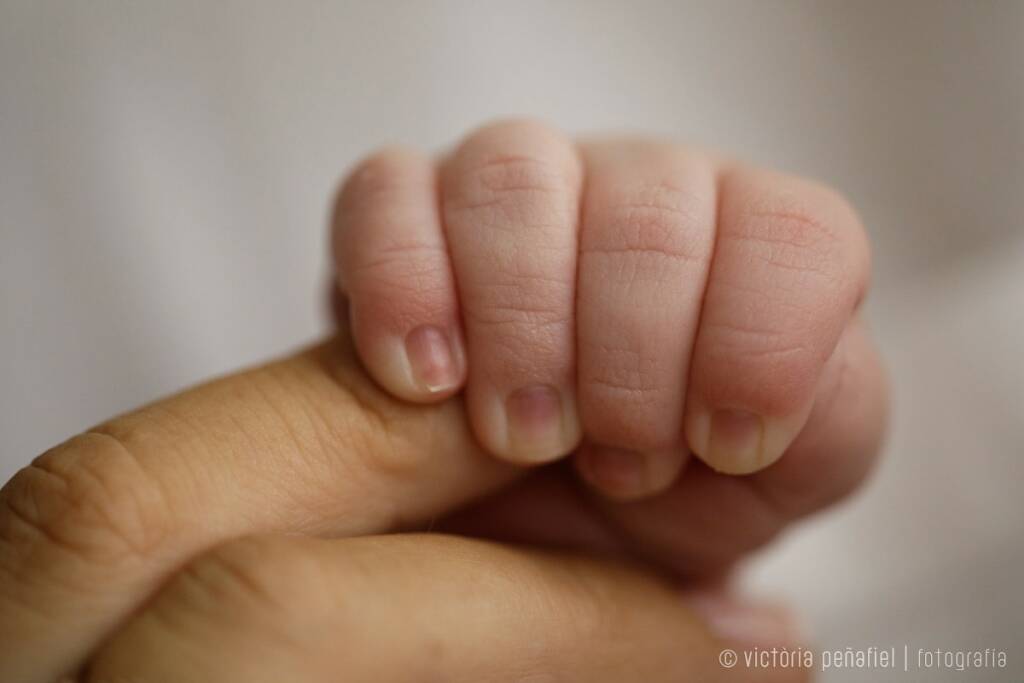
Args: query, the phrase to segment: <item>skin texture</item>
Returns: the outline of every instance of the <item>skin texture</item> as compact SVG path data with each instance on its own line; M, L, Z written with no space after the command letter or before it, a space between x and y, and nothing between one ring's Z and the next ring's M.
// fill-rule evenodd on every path
M249 680L260 681L410 680L479 681L620 680L638 673L651 680L804 681L806 671L721 669L716 660L722 646L797 645L791 625L774 609L728 602L712 593L695 599L621 547L607 546L576 523L583 518L594 526L601 514L582 497L566 497L567 510L548 519L588 554L543 550L546 538L519 548L440 534L375 534L453 525L467 502L478 501L480 522L502 510L500 499L490 513L486 497L505 487L523 500L535 487L537 506L545 505L544 481L488 456L474 442L460 401L425 407L396 401L375 387L360 369L346 335L300 354L206 384L110 421L49 450L0 489L0 680L49 683L66 673L92 683Z
M544 124L526 121L492 123L469 135L437 164L410 151L386 150L368 157L345 182L335 214L333 246L342 291L348 297L357 349L370 374L389 392L408 401L430 403L463 389L474 435L489 453L513 462L529 464L554 460L575 449L582 476L604 494L621 499L643 498L672 486L692 452L715 471L744 475L764 471L794 447L803 431L829 430L830 412L815 405L845 391L835 385L848 373L878 384L865 390L883 394L880 374L855 312L866 292L870 267L867 240L854 212L836 192L810 181L759 169L674 144L635 139L604 139L576 143ZM872 412L858 428L876 442L883 428L882 412ZM842 341L855 334L857 352L846 354Z
M145 613L134 619L101 651L90 668L89 681L143 680L155 683L186 681L325 681L347 680L370 681L621 681L634 679L732 681L800 680L790 673L729 671L718 664L717 655L726 644L712 636L670 587L623 567L450 537L405 535L394 537L366 537L343 542L290 538L254 538L232 543L200 559L163 589Z
M338 196L332 237L344 296L336 297L341 330L334 339L290 357L220 379L111 420L42 454L0 489L0 680L48 683L67 673L93 683L248 680L507 680L797 681L808 672L791 669L723 669L716 659L721 647L798 646L792 623L775 608L723 596L722 579L737 561L801 518L837 501L863 481L878 450L886 414L884 378L874 348L855 312L868 274L863 235L846 204L822 187L669 145L629 139L577 144L537 123L511 122L481 128L438 164L408 151L384 151L355 169ZM555 458L578 447L573 458L529 470L515 465ZM742 439L753 423L759 449L751 461Z

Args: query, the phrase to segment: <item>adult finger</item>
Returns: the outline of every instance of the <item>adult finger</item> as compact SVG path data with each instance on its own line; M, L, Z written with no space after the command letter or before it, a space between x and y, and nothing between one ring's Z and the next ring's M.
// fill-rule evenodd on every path
M744 645L712 633L674 588L630 567L440 535L395 535L329 541L304 538L254 538L233 542L201 557L170 582L151 603L103 648L89 667L87 683L141 679L150 683L225 681L391 681L426 680L463 681L634 680L661 681L802 681L806 672L798 669L723 667L719 655L724 648ZM754 637L761 646L795 647L790 623L776 612L699 601L698 609L728 633Z
M474 443L458 401L428 408L405 405L386 396L360 371L345 334L335 340L299 355L207 384L110 421L47 452L17 474L0 492L0 680L48 683L75 666L174 569L202 550L234 536L274 530L336 535L379 532L438 515L516 476L514 469L485 455Z

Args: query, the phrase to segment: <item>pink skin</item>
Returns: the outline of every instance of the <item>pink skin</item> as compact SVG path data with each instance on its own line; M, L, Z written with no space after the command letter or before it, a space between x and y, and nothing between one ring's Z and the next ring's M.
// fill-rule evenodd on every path
M436 174L433 164L418 154L396 150L384 150L368 160L351 174L338 197L333 238L341 287L348 295L353 335L362 360L376 380L396 396L411 401L444 400L461 387L465 374L465 360L454 280L436 206Z
M825 369L819 396L808 424L776 465L742 478L716 472L701 463L694 463L662 494L624 504L586 493L563 469L542 468L523 481L438 524L437 529L515 542L541 544L651 562L674 574L689 578L721 576L740 559L767 543L795 521L828 506L855 490L868 474L878 452L887 409L884 376L878 357L862 326L854 324L845 335L839 350Z
M359 354L372 376L390 393L416 403L442 400L463 389L476 438L496 457L522 463L549 462L577 449L576 465L585 480L612 498L635 499L670 488L693 452L718 473L750 474L767 469L809 432L845 453L840 437L862 443L821 402L844 402L841 376L871 377L859 395L885 395L873 352L844 353L840 340L851 335L870 271L867 241L854 213L838 195L814 183L737 164L672 144L625 139L577 144L538 122L495 123L472 134L437 166L415 153L391 150L374 155L352 173L341 192L334 227L335 256ZM851 429L877 447L885 412L866 413ZM860 448L848 456L867 462L874 450Z
M579 196L582 190L582 166L573 144L560 134L535 124L489 126L471 135L454 152L442 172L441 209L468 342L469 369L466 390L467 409L478 440L493 454L520 462L542 462L565 455L576 447L581 436L575 401L575 321L574 310Z

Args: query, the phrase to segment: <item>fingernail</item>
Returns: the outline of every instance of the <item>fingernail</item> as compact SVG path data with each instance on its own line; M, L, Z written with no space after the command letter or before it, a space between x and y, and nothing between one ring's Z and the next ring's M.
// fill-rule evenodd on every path
M413 380L419 389L433 394L447 391L458 385L461 379L460 366L448 336L436 326L425 325L416 328L408 334L405 340L405 348Z
M507 427L508 455L517 460L529 462L541 462L554 459L569 452L575 445L578 438L578 428L575 424L574 411L564 404L562 396L554 387L547 385L534 385L516 390L507 397L505 404Z
M588 483L610 498L624 501L650 496L665 490L675 481L685 462L686 453L682 449L651 452L641 452L589 444L579 451L577 463L581 474Z
M761 464L764 426L761 418L751 412L732 410L716 410L711 416L709 436L708 457L714 465L723 471L731 473L748 473L758 470Z
M753 646L796 646L804 641L804 630L794 614L782 606L745 601L715 593L695 593L686 595L686 601L714 634L729 642Z
M712 469L729 474L747 474L758 470L767 464L764 451L764 421L756 414L739 410L717 410L712 413L700 413L691 417L687 422L687 436L691 447Z

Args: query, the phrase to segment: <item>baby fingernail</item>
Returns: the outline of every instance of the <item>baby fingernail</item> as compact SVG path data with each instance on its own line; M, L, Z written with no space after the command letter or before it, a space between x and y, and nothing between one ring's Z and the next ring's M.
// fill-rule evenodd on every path
M711 414L708 451L707 456L713 465L726 472L735 473L746 473L754 471L759 467L762 454L762 446L764 426L761 418L755 414L743 411L719 410Z
M687 438L692 450L713 469L726 474L748 474L764 469L780 458L801 430L806 419L806 413L797 413L784 418L765 418L749 411L721 410L697 413L687 418L686 427Z
M687 438L691 448L709 466L722 473L741 475L756 472L774 463L785 452L802 427L807 415L797 414L787 418L764 418L750 411L721 409L710 412L699 412L687 418L686 427Z
M764 425L763 420L756 414L739 410L716 410L710 413L700 413L688 419L687 434L691 447L712 469L729 474L746 474L756 471L762 466Z
M416 328L408 334L405 340L405 348L413 380L418 389L432 394L450 390L461 382L461 370L459 358L448 335L436 326L425 325Z
M569 452L575 445L579 437L579 430L572 407L566 405L560 392L550 385L533 385L516 390L506 398L505 409L507 428L508 456L517 460L531 462L541 462L554 459Z
M658 493L671 485L678 475L685 461L686 454L682 449L652 452L639 452L596 445L587 445L579 453L578 466L583 477L593 486L609 497L619 500L630 500Z

